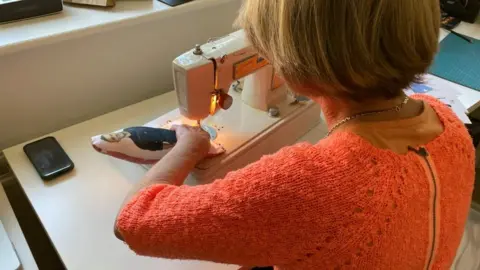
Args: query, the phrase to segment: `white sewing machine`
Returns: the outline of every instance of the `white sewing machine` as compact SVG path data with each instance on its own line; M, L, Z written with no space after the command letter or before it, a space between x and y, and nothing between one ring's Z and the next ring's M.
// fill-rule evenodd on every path
M310 100L300 101L289 91L284 83L275 76L272 66L255 52L247 42L242 30L219 39L200 45L173 60L173 73L179 108L157 119L155 125L167 128L173 123L180 123L193 125L199 124L210 133L213 141L225 148L226 152L218 157L206 160L199 164L193 174L197 181L209 181L223 176L228 172L242 167L259 159L262 155L274 153L283 146L291 145L320 121L320 107ZM244 79L243 86L239 79Z

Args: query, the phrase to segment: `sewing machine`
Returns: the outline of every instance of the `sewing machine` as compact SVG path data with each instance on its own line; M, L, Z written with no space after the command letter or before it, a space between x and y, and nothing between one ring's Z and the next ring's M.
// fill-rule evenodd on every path
M197 45L191 50L177 57L173 62L173 77L178 100L179 108L157 119L155 125L168 128L173 124L199 125L210 134L212 141L225 148L225 153L214 158L208 159L197 165L193 175L197 180L208 181L223 176L228 172L242 167L259 159L262 155L274 153L283 146L291 145L320 121L320 107L313 102L297 96L289 91L287 87L280 78L276 77L272 66L263 58L257 54L247 42L244 36L244 32L240 30L224 37L210 41L203 45Z

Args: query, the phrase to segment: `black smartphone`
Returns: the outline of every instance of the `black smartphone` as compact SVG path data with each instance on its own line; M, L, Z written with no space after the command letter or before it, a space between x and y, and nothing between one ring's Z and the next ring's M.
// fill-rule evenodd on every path
M70 171L74 168L74 164L59 143L54 137L47 137L28 144L23 147L24 151L40 176L44 180L51 180L58 176Z

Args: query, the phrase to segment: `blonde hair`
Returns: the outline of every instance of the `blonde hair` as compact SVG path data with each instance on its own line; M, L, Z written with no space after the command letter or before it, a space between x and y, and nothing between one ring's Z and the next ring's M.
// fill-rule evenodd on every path
M371 98L392 98L400 95L402 90L420 79L431 63L437 50L440 24L440 9L438 0L245 0L235 25L244 29L247 37L255 48L272 63L279 74L288 82L310 90L308 94L317 96L328 95L359 100Z

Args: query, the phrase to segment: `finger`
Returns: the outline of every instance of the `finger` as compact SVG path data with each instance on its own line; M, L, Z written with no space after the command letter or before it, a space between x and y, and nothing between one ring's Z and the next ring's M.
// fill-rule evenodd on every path
M217 156L221 154L225 153L225 150L226 151L224 147L219 145L215 143L211 143L209 151L207 155L207 158L209 158Z
M170 129L174 131L176 131L180 126L175 124L171 126Z

